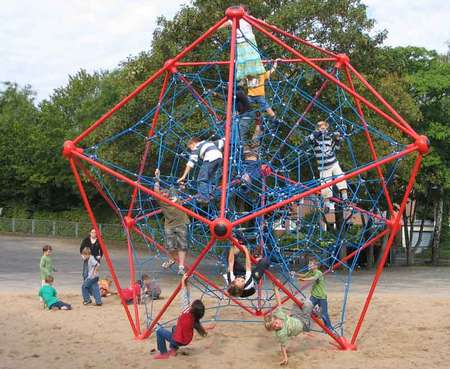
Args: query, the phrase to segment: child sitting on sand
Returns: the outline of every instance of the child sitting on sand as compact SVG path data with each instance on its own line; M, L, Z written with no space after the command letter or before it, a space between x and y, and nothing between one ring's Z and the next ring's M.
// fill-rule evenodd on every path
M238 240L245 254L245 269L235 256L240 252L238 248L234 246L230 247L228 259L228 271L224 276L229 286L227 290L230 295L237 297L248 297L252 295L256 292L255 286L263 276L265 270L269 268L270 262L266 259L259 259L253 270L251 265L250 254L247 247L243 244L243 240L238 238Z
M304 331L309 331L310 323L310 317L312 309L312 305L309 300L305 300L301 309L297 304L293 305L290 316L284 311L281 304L281 300L278 289L274 286L274 291L278 307L273 313L266 315L264 319L265 327L268 331L274 331L276 338L280 344L283 358L279 365L287 365L288 361L287 351L286 347L290 337L293 337L298 335Z
M184 274L181 279L181 308L182 312L178 319L177 324L171 330L161 327L156 330L157 347L160 353L156 355L155 354L154 359L167 359L171 356L175 356L179 347L188 345L192 341L194 328L201 336L205 336L208 334L199 321L204 317L205 307L201 300L194 300L191 305L190 300L190 291L187 282L188 275ZM168 342L170 346L170 350L168 353L166 343Z
M40 289L38 294L43 301L46 307L50 310L70 310L72 309L70 304L65 303L57 298L57 293L56 289L52 285L55 279L51 276L47 276L45 279L44 284Z

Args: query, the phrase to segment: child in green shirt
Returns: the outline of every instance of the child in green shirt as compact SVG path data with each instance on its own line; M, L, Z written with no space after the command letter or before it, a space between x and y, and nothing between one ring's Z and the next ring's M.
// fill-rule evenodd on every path
M309 264L309 271L304 274L299 274L298 277L299 281L314 281L312 286L310 299L313 307L318 305L320 309L322 319L326 327L333 331L333 327L330 320L328 313L327 293L326 288L325 282L323 274L319 269L319 262L315 259L310 259Z
M303 302L303 306L300 308L295 302L290 314L286 313L281 306L281 300L278 289L274 287L274 290L278 308L271 314L266 315L264 319L265 327L268 331L274 331L278 342L280 343L281 350L283 358L279 365L287 365L288 361L287 351L286 347L290 337L298 336L302 331L309 331L310 321L310 315L312 310L312 306L311 302L307 300Z
M45 284L41 287L39 291L39 295L42 299L49 310L70 310L72 309L70 304L65 303L57 298L57 293L56 289L52 285L54 278L51 276L47 276L45 279Z
M53 266L53 263L51 258L52 248L50 245L47 245L43 247L43 254L40 260L40 271L41 283L42 287L45 284L45 280L48 276L52 276L53 272L56 272L56 270Z

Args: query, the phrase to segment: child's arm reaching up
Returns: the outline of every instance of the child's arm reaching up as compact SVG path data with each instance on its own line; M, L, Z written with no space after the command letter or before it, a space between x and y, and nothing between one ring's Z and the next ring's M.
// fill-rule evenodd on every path
M245 256L245 267L246 273L250 272L251 274L251 265L250 253L247 247L243 245L241 245L243 249Z
M184 273L181 279L181 311L183 312L190 308L190 292L189 287L187 281L188 277L187 273Z

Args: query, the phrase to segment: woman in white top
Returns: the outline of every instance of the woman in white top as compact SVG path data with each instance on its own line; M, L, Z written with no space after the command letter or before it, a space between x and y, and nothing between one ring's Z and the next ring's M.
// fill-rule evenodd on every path
M265 72L258 49L255 37L253 33L252 27L248 22L243 19L239 19L239 26L237 30L237 69L236 80L239 81L250 75L256 76L265 73ZM232 25L231 19L221 27L230 26ZM249 14L248 8L243 5L240 6Z

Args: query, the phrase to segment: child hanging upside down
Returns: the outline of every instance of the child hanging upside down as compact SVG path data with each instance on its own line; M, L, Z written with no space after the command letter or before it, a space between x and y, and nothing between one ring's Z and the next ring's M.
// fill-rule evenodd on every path
M281 300L278 289L274 286L274 291L277 303L277 308L274 312L269 314L264 317L265 328L269 331L274 331L277 339L280 344L283 358L279 365L287 365L288 361L287 351L286 347L290 337L296 336L305 331L309 331L310 327L310 317L312 310L312 303L308 300L303 301L303 305L301 308L294 302L290 315L283 310L281 303Z
M256 292L255 286L264 275L264 271L268 269L270 265L269 259L259 259L252 271L249 249L238 240L240 243L245 255L245 269L235 256L239 253L239 249L234 246L230 247L228 259L228 271L224 276L229 286L227 290L230 295L237 297L248 297L252 295Z
M188 345L192 341L194 328L202 336L207 336L207 333L199 321L204 317L205 307L201 300L194 300L191 305L190 300L190 291L187 282L188 277L185 273L181 279L181 310L182 312L177 321L177 324L171 330L161 327L156 330L157 347L160 353L154 356L154 359L167 359L171 356L175 356L179 347ZM170 346L170 350L168 353L166 343L168 342Z
M224 138L214 141L201 140L197 137L194 137L188 141L187 146L191 153L189 157L189 160L182 175L177 182L183 184L189 173L194 167L197 162L201 159L201 164L197 178L197 200L201 203L208 203L212 198L218 178L218 174L220 171L223 157L221 151L224 146L225 140Z
M327 183L334 179L338 178L344 175L344 174L336 157L336 150L339 150L342 138L338 132L329 132L329 124L324 121L319 121L316 126L316 130L307 137L306 141L313 146L315 156L317 161L320 177L324 183ZM324 212L326 213L334 211L334 202L329 200L332 196L332 191L330 187L327 187L321 190L322 197L324 198L325 204ZM340 192L342 200L346 201L348 200L347 187L347 182L344 180L336 184L336 185Z

